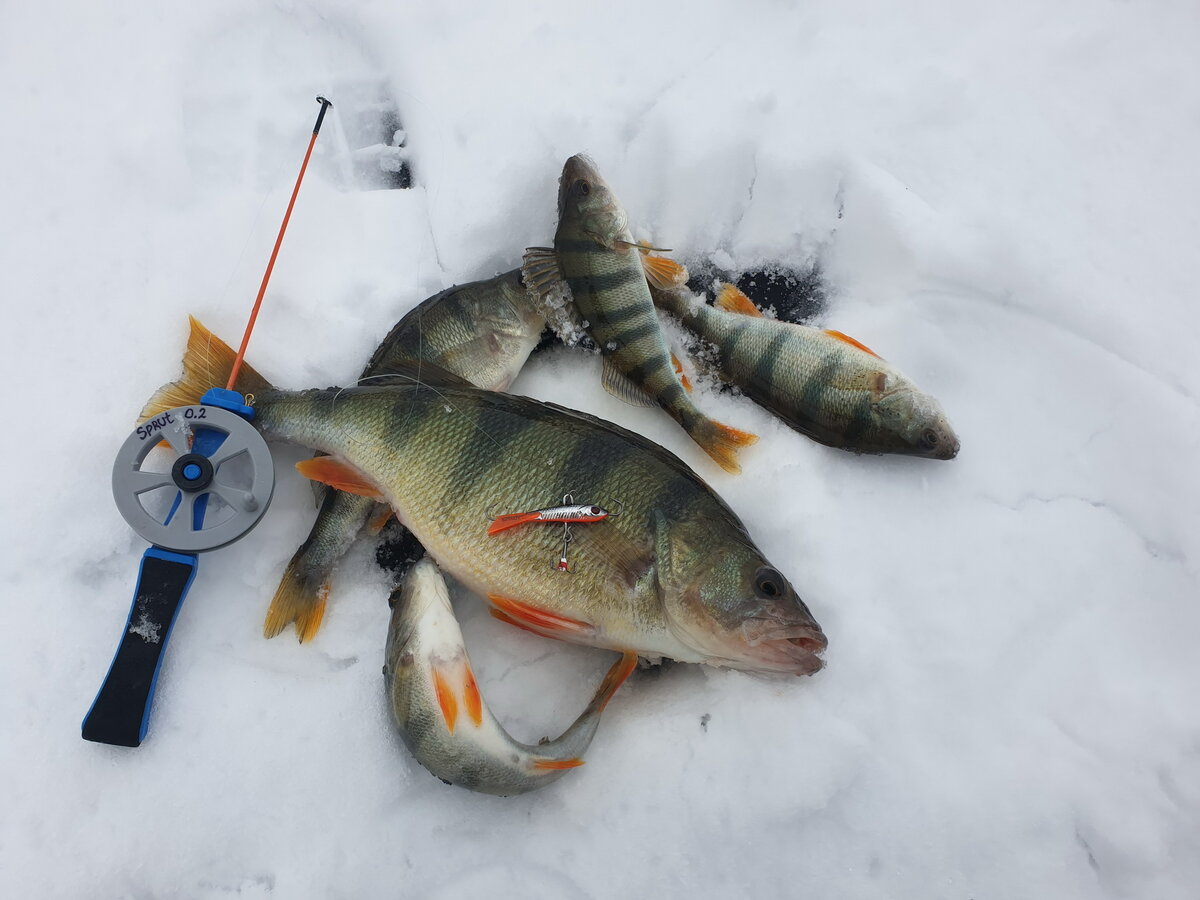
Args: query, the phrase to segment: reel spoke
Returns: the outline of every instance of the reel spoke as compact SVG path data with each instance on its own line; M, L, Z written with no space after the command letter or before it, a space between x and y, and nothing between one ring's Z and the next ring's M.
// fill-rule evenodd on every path
M214 468L218 469L222 464L243 453L247 452L251 449L249 443L243 436L230 434L226 438L215 453L209 458Z
M139 494L159 488L173 485L171 473L157 473L138 470L133 472L128 476L129 488L133 494Z
M239 511L250 511L256 508L257 502L252 493L214 479L209 488L210 492L215 494L231 507Z
M193 522L195 501L198 495L180 492L181 500L170 520L165 526L165 533L169 539L174 540L188 537L193 531Z
M169 428L161 432L161 436L171 447L176 453L182 456L190 452L190 444L189 437L191 436L190 429L186 434L184 429Z

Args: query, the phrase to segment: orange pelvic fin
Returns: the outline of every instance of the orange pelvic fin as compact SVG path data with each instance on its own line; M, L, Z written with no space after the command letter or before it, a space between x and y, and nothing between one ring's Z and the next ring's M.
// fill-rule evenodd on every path
M326 484L336 489L382 501L385 499L377 487L366 479L357 469L330 456L320 456L298 462L295 467L304 477Z
M647 281L653 286L661 290L668 290L679 287L686 283L688 276L687 268L679 263L668 258L643 255L641 261Z
M591 704L599 711L602 711L622 684L626 681L637 665L638 653L626 651L618 661L614 663L604 677Z
M370 519L367 524L367 533L373 536L380 533L394 515L393 510L389 507L385 507Z
M516 513L497 516L488 528L488 534L493 535L505 530L531 522L536 522L539 518L539 513L535 511Z
M482 726L482 700L479 689L469 664L465 669L464 698L467 715L476 727Z
M877 358L883 358L868 347L857 340L839 331L825 328L824 333L827 335L859 349Z
M585 761L581 758L577 757L563 760L555 759L538 759L533 762L533 766L538 769L551 770L561 770L573 768L583 765Z
M458 710L457 700L450 682L440 669L435 666L432 671L436 697L450 734L454 733L456 725Z
M726 283L721 288L715 301L715 306L723 310L733 313L737 313L755 317L763 317L762 313L744 293L733 284Z
M594 630L592 626L584 622L542 610L523 602L493 594L489 594L487 599L516 624L525 626L530 630L550 636L561 638L590 635Z
M688 393L692 392L693 388L688 377L684 373L682 363L673 351L670 355L673 367L675 372L679 377L682 385Z

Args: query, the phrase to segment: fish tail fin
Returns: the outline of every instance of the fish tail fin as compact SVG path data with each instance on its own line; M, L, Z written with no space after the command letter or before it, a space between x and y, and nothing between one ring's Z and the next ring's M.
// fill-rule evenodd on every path
M189 316L190 329L183 361L183 374L181 378L158 389L141 411L140 422L151 418L170 408L197 404L206 391L214 387L224 387L232 370L236 356L235 351L193 317ZM233 389L245 394L271 389L271 385L244 361Z
M703 419L698 425L689 430L690 435L711 458L726 471L732 474L739 474L741 469L736 457L738 450L753 445L758 439L758 435L740 430L711 419Z
M305 644L315 636L323 620L329 589L331 572L326 568L313 566L307 558L306 547L301 547L293 556L282 578L269 607L263 629L264 638L272 638L278 635L290 624L295 623L298 640Z

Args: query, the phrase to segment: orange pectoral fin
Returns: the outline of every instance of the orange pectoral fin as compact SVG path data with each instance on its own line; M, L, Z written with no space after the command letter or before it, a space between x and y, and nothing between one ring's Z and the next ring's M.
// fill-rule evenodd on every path
M871 349L855 339L839 331L825 328L824 333L827 335L859 349L877 358L883 359Z
M454 734L457 718L458 708L457 701L452 688L448 680L441 670L435 666L432 670L432 674L437 700L450 734Z
M304 477L326 484L336 489L382 501L386 500L377 487L366 479L357 469L330 456L320 456L298 462L295 467Z
M523 626L542 634L561 638L579 637L591 635L595 629L588 623L542 610L523 602L489 593L488 599L515 624Z
M715 306L726 311L756 317L763 317L762 313L744 293L733 284L726 283L721 288L715 301Z
M530 522L538 521L539 516L539 512L524 512L520 513L507 514L496 517L488 528L488 534L493 535L505 530Z

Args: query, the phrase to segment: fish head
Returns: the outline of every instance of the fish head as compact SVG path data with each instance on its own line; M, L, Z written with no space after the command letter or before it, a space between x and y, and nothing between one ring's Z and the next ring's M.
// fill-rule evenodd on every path
M888 373L884 378L884 389L872 404L872 411L888 445L882 449L888 452L945 460L954 459L960 448L960 442L938 401L906 381Z
M590 159L583 155L576 155L567 160L562 171L559 188L559 223L558 234L595 241L598 246L614 249L617 241L623 239L628 233L628 217L619 202Z
M713 664L759 672L805 675L819 671L825 665L820 656L828 644L824 632L787 578L766 560L744 535L714 543L715 530L668 524L661 513L657 513L656 561L661 601L669 627L676 638Z

